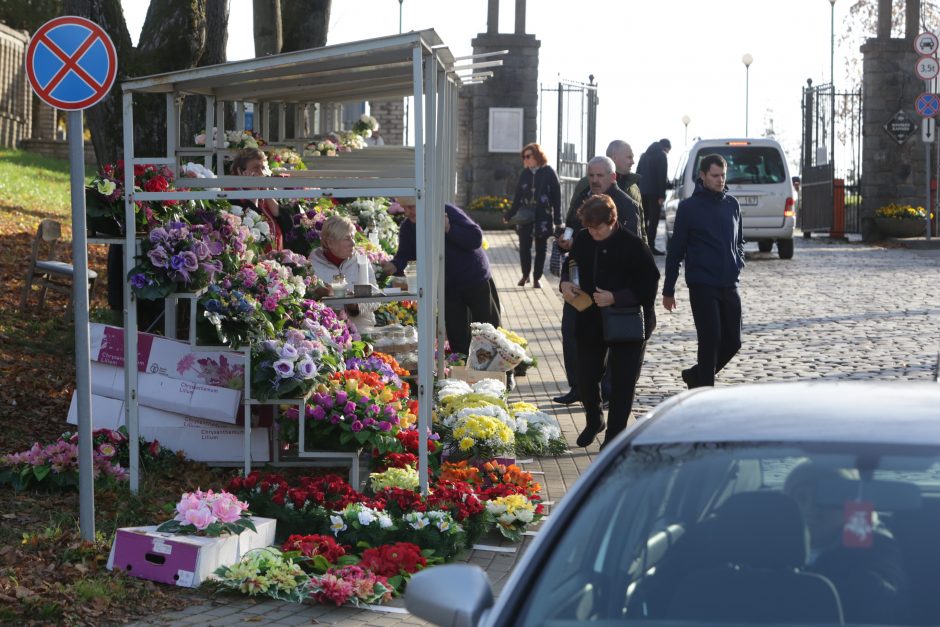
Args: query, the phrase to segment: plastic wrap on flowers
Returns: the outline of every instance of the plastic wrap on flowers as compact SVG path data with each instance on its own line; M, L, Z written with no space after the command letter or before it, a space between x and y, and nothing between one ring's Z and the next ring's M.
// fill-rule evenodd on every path
M341 352L350 349L353 344L353 335L346 321L341 319L331 308L315 300L305 300L301 302L302 314L297 320L291 320L288 325L304 330L311 331L318 335L325 333Z
M505 372L514 368L526 358L526 351L520 346L510 341L494 327L488 323L471 323L471 341L468 356L467 363L470 368L478 370Z

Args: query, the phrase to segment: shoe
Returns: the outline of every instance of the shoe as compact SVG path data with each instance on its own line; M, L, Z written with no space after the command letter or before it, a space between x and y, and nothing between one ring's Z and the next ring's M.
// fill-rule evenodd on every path
M517 285L519 286L523 286L528 283L529 279L528 276L524 276L518 281Z
M690 368L682 370L681 375L682 380L686 384L688 389L692 389L698 387L697 383L693 377L693 368Z
M658 256L662 256L666 254L665 252L655 248L650 249L654 255Z
M602 422L595 429L590 426L586 426L584 430L579 435L576 441L577 447L587 447L592 443L598 434L606 428L606 423Z
M573 404L580 401L579 395L576 389L572 388L569 392L563 395L554 397L552 400L553 402L565 405Z
M543 286L542 285L539 279L535 279L533 283L533 288L539 289Z

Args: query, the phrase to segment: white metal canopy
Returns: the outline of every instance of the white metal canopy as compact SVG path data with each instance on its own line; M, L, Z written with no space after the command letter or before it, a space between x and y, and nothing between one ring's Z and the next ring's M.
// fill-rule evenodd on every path
M290 177L222 177L215 179L182 179L190 191L128 193L125 197L126 224L134 224L134 201L191 199L392 196L414 196L417 200L417 230L419 366L417 384L420 438L419 470L422 491L427 489L427 440L434 397L435 345L442 347L436 359L437 372L443 373L443 332L444 203L453 201L455 186L457 91L462 82L453 69L455 59L432 29L410 33L144 77L123 82L124 154L127 164L164 163L178 173L178 164L188 155L200 155L210 164L212 156L230 152L223 147L224 102L235 102L242 120L245 101L263 105L262 114L268 106L279 106L283 120L283 103L330 105L345 101L414 96L415 147L374 147L310 161L313 171L291 173ZM137 156L133 144L133 97L139 93L165 93L167 114L167 150L164 156ZM206 96L206 128L219 127L206 148L183 147L179 135L180 96L197 95ZM125 368L126 420L131 443L130 470L132 491L137 491L139 470L138 441L137 370ZM125 355L137 354L136 303L129 284L125 284ZM127 268L134 266L134 233L127 234L124 259ZM251 470L250 421L245 420L245 472ZM133 190L133 167L125 168L125 190ZM280 139L281 143L301 145L309 138ZM250 398L249 376L246 372L246 399ZM168 318L168 335L173 322Z

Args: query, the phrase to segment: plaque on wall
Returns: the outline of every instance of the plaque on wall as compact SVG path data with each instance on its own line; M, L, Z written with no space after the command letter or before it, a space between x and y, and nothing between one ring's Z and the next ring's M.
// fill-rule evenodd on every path
M906 113L902 110L898 110L883 126L884 130L900 145L905 143L916 131L918 126L914 118Z
M508 108L490 107L489 112L489 152L502 153L519 153L523 146L524 108Z

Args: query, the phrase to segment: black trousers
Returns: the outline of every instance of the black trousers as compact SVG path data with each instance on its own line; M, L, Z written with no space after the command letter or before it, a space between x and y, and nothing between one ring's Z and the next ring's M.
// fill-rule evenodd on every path
M731 360L741 347L742 326L741 299L736 287L722 288L698 284L689 285L689 298L698 340L697 363L692 370L692 378L699 386L714 386L715 374Z
M575 336L575 329L577 310L567 302L563 305L562 320L562 350L567 382L570 387L574 389L578 387L577 375L578 365L577 346L578 342ZM610 399L611 379L610 371L605 369L601 382L601 400L606 400Z
M660 219L661 208L658 197L654 195L642 195L642 201L644 216L645 227L648 240L648 244L651 249L655 249L655 244L656 236Z
M533 280L539 280L543 274L546 256L548 237L539 237L534 234L537 224L532 224L516 226L517 233L519 237L521 267L523 276L528 277L531 271L533 273ZM532 267L532 251L533 239L535 246L535 254L534 271Z
M600 385L606 369L611 381L607 427L604 441L609 441L626 428L627 422L632 409L637 381L641 370L645 351L645 342L637 342L610 344L579 339L577 345L577 369L578 389L585 412L587 424L597 426L602 420Z
M494 297L495 293L495 286L490 278L474 286L461 288L445 287L445 330L452 351L464 354L468 353L470 342L470 330L469 326L471 322L486 322L496 326L500 326L500 318L498 302Z

